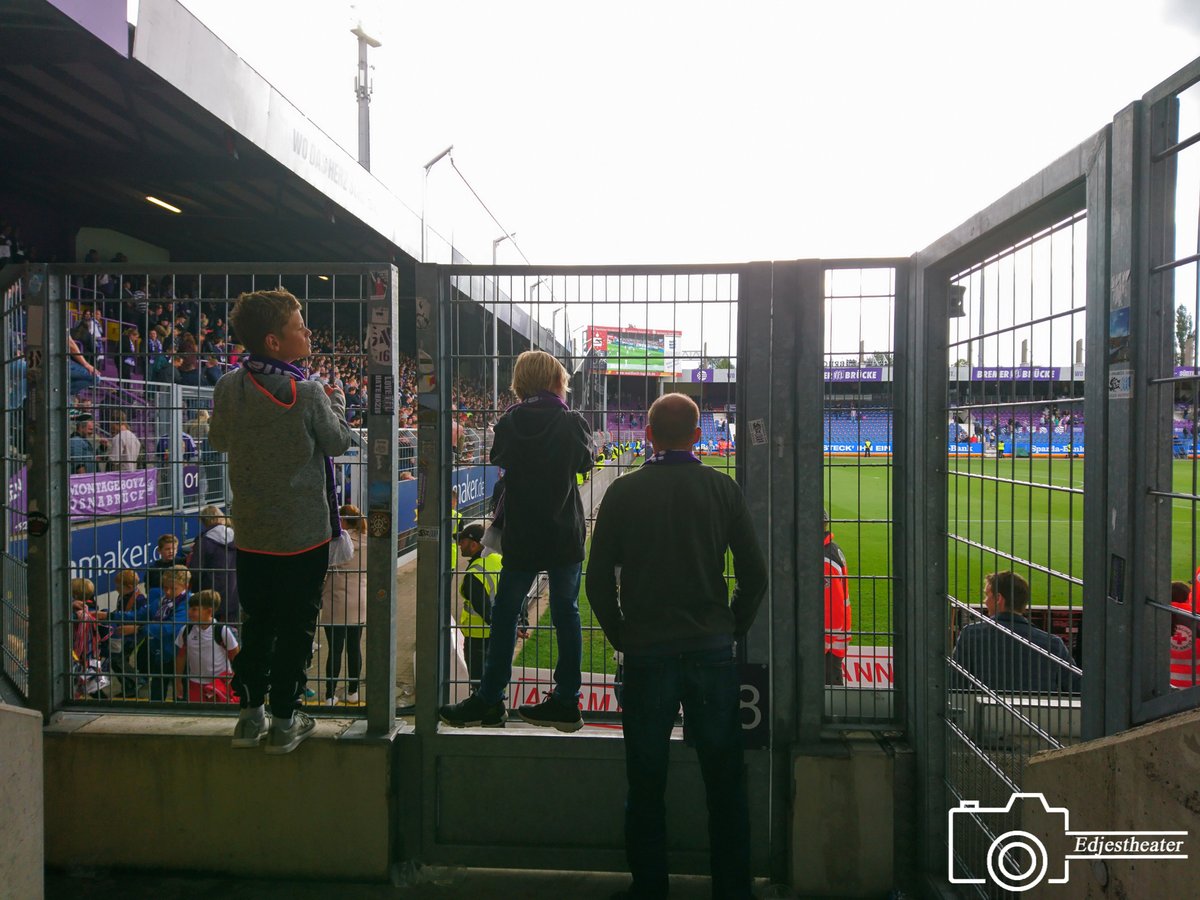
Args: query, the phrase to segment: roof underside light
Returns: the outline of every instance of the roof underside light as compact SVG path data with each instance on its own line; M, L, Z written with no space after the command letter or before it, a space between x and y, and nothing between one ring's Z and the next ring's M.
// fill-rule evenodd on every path
M156 197L147 195L144 200L175 214L179 214L183 211L178 207L173 205Z

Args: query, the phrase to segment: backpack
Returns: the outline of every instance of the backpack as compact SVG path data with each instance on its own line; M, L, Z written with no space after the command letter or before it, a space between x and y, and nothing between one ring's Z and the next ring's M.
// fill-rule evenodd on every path
M214 640L218 645L228 650L226 634L226 629L230 626L214 622L211 627L215 628ZM198 627L196 623L189 622L184 628L183 632L185 644L193 628Z

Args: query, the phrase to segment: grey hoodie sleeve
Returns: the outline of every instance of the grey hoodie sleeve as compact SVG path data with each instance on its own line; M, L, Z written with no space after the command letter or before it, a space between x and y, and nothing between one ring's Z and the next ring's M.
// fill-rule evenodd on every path
M321 385L311 382L305 382L314 396L311 406L313 433L317 449L324 456L336 456L346 451L353 441L353 435L345 420L345 395L337 389L331 395L327 395Z

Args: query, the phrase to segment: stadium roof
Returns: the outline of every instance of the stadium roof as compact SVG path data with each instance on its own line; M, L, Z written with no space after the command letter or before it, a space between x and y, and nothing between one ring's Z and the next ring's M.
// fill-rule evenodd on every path
M0 193L11 202L52 212L58 233L71 235L82 226L107 227L167 249L173 260L386 260L411 251L419 240L419 218L175 0L141 0L137 29L126 25L126 0L6 0L0 30L0 161L5 177ZM175 215L146 201L148 194L182 209Z

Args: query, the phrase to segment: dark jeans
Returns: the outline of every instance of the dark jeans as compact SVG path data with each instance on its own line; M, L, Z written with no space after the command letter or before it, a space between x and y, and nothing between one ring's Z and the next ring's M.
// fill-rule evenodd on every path
M464 637L465 658L472 687L477 688L485 667L486 651L488 642L488 638L480 638Z
M826 650L824 659L825 661L825 685L830 686L840 686L844 684L843 673L843 659Z
M478 692L483 701L493 703L501 701L511 678L513 654L517 637L518 620L524 601L538 573L515 570L505 566L501 570L494 602L484 672ZM577 704L581 683L582 637L578 603L581 574L581 562L548 570L551 619L555 630L558 648L558 661L554 671L555 697L567 705Z
M671 734L679 709L683 707L687 741L696 749L706 789L713 898L751 898L750 834L739 705L739 678L732 648L681 653L669 656L625 656L623 663L623 723L628 785L625 822L626 852L633 880L634 897L666 898L668 887L665 795Z
M362 668L361 636L363 630L362 626L338 625L323 626L329 645L329 652L326 663L326 699L335 695L336 681L341 669L343 648L346 652L348 685L346 689L347 694L357 693Z
M232 684L245 708L262 705L268 692L271 696L271 715L287 719L300 704L307 681L305 671L312 656L312 645L322 601L322 589L328 566L328 543L300 554L277 556L238 550L236 567L242 619L241 650L233 661L234 675Z

